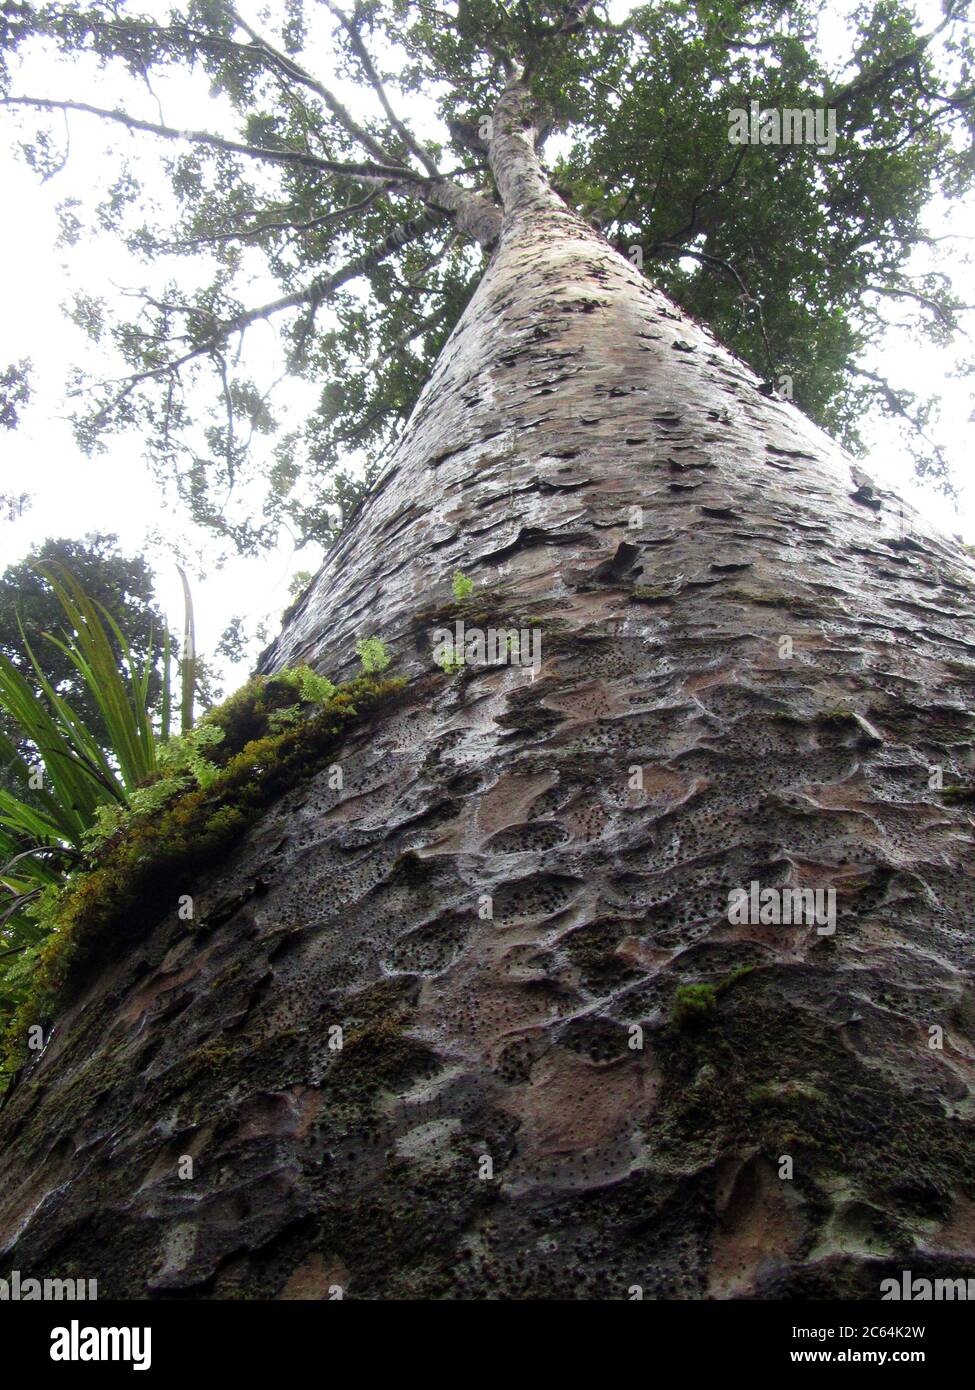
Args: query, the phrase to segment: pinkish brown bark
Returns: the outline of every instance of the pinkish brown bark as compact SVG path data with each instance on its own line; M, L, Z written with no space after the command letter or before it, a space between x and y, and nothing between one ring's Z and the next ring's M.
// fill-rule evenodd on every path
M887 1274L973 1275L975 1236L972 780L973 564L893 496L853 481L847 456L649 285L555 197L537 162L515 89L496 114L491 157L505 212L499 248L427 385L391 464L266 658L268 670L307 660L335 677L351 672L357 637L381 635L412 682L399 705L352 735L342 751L343 787L322 774L281 801L234 857L192 890L218 926L192 939L168 909L150 934L67 1007L51 1042L0 1116L0 1246L22 1271L98 1276L105 1294L352 1296L667 1297L877 1295ZM451 680L431 663L433 633L461 616L468 627L530 628L541 633L541 669L465 667ZM728 892L751 885L835 892L835 928L729 920ZM478 586L459 609L450 592L458 568ZM195 1155L193 1182L174 1176L181 1154Z

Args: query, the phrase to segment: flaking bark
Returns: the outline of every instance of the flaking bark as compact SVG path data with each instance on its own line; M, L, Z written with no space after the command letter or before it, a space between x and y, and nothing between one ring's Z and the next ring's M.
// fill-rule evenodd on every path
M267 670L307 660L334 677L352 670L356 637L380 634L412 681L402 701L347 740L341 789L324 774L283 800L208 883L177 884L148 937L131 942L67 1008L46 1051L11 1096L0 1125L0 1241L7 1264L28 1273L97 1276L104 1295L363 1296L607 1297L876 1296L885 1274L974 1274L972 778L973 564L893 496L853 475L848 457L651 286L555 196L536 161L523 95L513 83L496 115L490 156L505 207L501 240L416 409L392 462L265 659ZM431 664L432 631L456 620L541 629L541 670L467 668L449 681ZM752 883L836 890L837 930L729 922L728 891ZM174 914L177 893L193 891L210 930L189 936ZM458 610L449 581L459 568L478 588ZM181 1154L194 1155L193 1181L175 1176ZM331 1025L344 1027L344 1049L329 1047Z

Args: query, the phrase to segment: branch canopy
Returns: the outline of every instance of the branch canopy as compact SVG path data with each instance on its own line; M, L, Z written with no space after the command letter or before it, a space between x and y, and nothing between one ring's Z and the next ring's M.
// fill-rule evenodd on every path
M70 310L104 365L74 383L76 435L85 449L101 448L111 430L137 432L164 486L229 547L254 551L288 527L298 542L332 540L384 464L444 343L498 244L504 211L530 194L576 211L786 397L857 452L880 417L897 420L918 471L948 490L951 459L937 428L938 405L885 373L881 351L892 327L944 349L964 338L971 306L924 221L932 199L969 197L974 173L971 33L964 0L953 0L930 26L907 0L888 0L850 15L854 39L837 63L822 47L830 8L824 0L785 5L779 0L675 0L636 8L615 24L594 4L461 0L452 14L424 1L272 5L265 19L226 0L181 0L162 18L113 1L6 6L0 28L0 104L36 171L46 179L72 167L72 137L90 149L96 121L124 155L92 198L66 198L60 215L67 245L88 234L117 237L127 254L128 292L86 285ZM541 156L506 182L504 143L526 139ZM259 329L263 322L277 335L273 369ZM205 108L208 124L181 117Z

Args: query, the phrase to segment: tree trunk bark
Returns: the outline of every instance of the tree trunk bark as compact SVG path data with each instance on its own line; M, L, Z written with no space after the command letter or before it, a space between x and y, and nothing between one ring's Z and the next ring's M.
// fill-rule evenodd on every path
M973 903L972 810L973 567L967 555L858 473L839 449L651 286L556 198L537 164L520 94L513 88L496 114L491 156L505 208L499 247L422 396L391 464L267 656L266 670L307 660L334 677L352 671L356 637L381 635L411 682L395 710L377 712L341 749L342 789L325 772L281 800L207 884L175 884L154 929L75 999L0 1115L0 1247L21 1273L98 1277L100 1295L593 1297L878 1296L883 1277L975 1275ZM461 617L470 631L526 629L541 640L538 666L465 664L454 678L436 672L431 647ZM191 937L176 917L177 895L191 891L217 926ZM818 890L817 915L776 922L791 889ZM729 907L729 894L770 891L757 914ZM470 600L454 605L450 577L459 569L477 585Z

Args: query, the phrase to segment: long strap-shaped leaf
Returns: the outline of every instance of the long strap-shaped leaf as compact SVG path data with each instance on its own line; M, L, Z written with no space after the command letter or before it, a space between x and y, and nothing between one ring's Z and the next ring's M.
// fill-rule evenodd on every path
M45 567L42 572L51 584L74 631L74 638L69 644L47 635L67 656L90 688L102 714L124 786L128 791L156 769L155 739L148 704L148 666L141 674L137 671L128 642L110 613L87 596L74 578L64 570L59 576ZM108 630L114 635L121 651L128 676L127 680L120 674Z
M25 649L34 667L35 677L53 713L54 722L64 739L66 751L57 749L52 755L58 765L66 758L73 762L103 790L116 800L125 801L125 788L118 776L116 767L110 759L95 736L64 697L57 692L48 679L21 629ZM59 639L49 638L53 643L64 649ZM34 693L28 685L30 696ZM41 699L41 708L46 707Z
M184 596L184 637L181 664L181 697L180 720L181 731L184 735L194 726L194 701L197 673L197 661L195 645L195 621L192 594L187 575L181 566L177 565Z
M34 799L43 807L44 819L57 825L58 836L77 844L84 829L93 822L96 807L113 793L100 780L105 760L100 749L89 741L72 736L72 727L79 722L64 702L52 692L54 708L71 721L64 729L26 678L6 657L0 656L0 702L38 752L50 790L38 788ZM38 828L32 829L33 808L6 791L0 797L0 823L11 825L21 832L44 838ZM8 764L19 764L18 774L22 783L27 783L31 770L7 739L0 741L0 753Z

